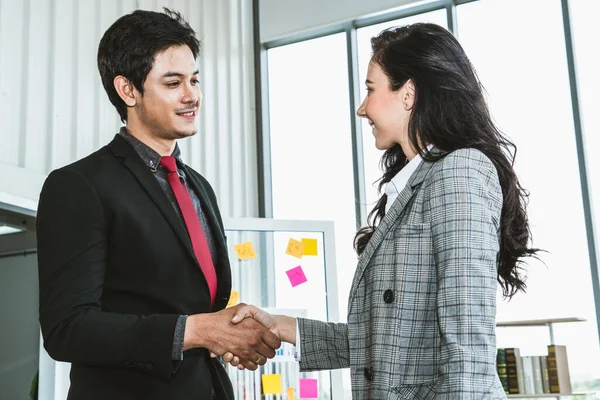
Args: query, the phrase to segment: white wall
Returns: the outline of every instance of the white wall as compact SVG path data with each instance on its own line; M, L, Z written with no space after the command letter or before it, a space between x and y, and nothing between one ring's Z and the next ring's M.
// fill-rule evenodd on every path
M0 398L15 400L28 400L31 382L38 368L39 325L38 320L38 289L37 266L35 255L0 258Z
M0 0L0 206L33 215L43 181L50 171L83 157L110 141L121 125L118 115L105 94L96 66L97 47L102 34L118 17L135 9L160 10L163 5L182 12L202 40L202 50L198 61L203 98L198 135L180 142L184 161L206 176L215 188L223 215L229 217L258 217L257 170L253 57L252 1L242 0ZM40 365L46 373L40 376L40 399L63 399L68 388L68 364L54 363L39 345L37 269L34 256L0 259L0 398L27 399L30 381L37 368L39 351ZM0 238L0 251L9 246L5 239Z
M259 0L260 40L266 42L288 36L305 32L314 29L322 28L339 23L350 21L354 19L395 9L413 3L418 3L419 0L296 0Z
M254 95L252 5L248 0L17 0L0 0L0 202L25 206L35 206L43 180L50 171L85 156L110 141L121 124L102 87L96 65L97 46L104 31L120 16L136 8L160 10L163 4L182 12L203 41L199 64L204 101L200 118L200 131L195 137L181 142L184 161L205 175L216 189L224 216L258 216Z

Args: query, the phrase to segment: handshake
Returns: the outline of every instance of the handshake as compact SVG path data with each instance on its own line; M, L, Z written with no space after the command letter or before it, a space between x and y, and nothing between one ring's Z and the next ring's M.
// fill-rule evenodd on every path
M211 357L222 356L223 361L241 370L245 369L256 370L259 365L264 365L269 358L273 358L282 341L296 344L296 323L295 318L282 315L272 315L257 307L241 303L235 306L214 313L190 315L187 319L184 340L184 351L191 348L202 347L208 349L211 353Z

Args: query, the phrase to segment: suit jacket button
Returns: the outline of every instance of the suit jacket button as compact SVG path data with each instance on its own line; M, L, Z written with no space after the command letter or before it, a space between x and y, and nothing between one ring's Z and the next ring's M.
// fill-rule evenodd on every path
M395 297L394 294L393 290L389 289L384 292L383 298L386 304L387 302L388 304L393 302Z
M369 381L369 382L373 380L373 373L371 368L369 367L365 367L364 370L364 375L367 381Z

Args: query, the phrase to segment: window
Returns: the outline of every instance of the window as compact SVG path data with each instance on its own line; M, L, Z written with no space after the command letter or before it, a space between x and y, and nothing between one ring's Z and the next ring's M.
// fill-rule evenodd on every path
M498 126L517 146L516 170L522 185L530 192L528 211L535 247L547 250L539 255L543 262L531 259L527 268L527 295L519 294L509 302L498 299L498 321L572 317L584 317L588 322L555 325L554 329L555 343L567 345L573 390L587 390L600 376L600 352L580 180L561 4L561 0L477 0L456 6L457 35L474 65L487 93L491 112ZM269 74L273 213L276 218L334 220L336 225L337 264L341 319L347 308L347 297L357 260L351 247L355 231L355 213L350 121L356 111L349 109L347 47L345 34L341 33L268 50ZM597 228L600 232L600 183L600 158L592 156L591 150L600 146L600 116L596 111L600 102L600 80L594 31L600 4L595 0L570 0L572 26L588 171ZM447 28L447 9L429 12L357 29L358 76L361 100L365 97L364 83L371 54L370 39L386 28L417 22L432 22ZM498 328L498 347L519 347L524 355L545 354L549 343L548 330L544 328ZM368 122L362 121L363 164L366 208L369 212L379 196L375 182L381 177L379 162L383 152L376 149Z
M571 0L571 24L573 32L575 59L578 82L578 87L584 144L586 155L589 188L592 201L592 214L595 224L596 252L600 243L600 158L596 156L596 149L600 148L600 115L597 110L600 105L600 65L598 61L598 45L594 33L597 29L597 18L600 13L600 2L593 0Z
M356 265L357 258L353 248L353 238L356 232L355 200L353 174L347 58L345 34L341 33L268 50L270 128L273 218L285 219L318 220L334 221L340 321L345 321L348 297ZM349 370L344 370L343 375L345 398L351 398Z
M584 381L600 378L600 356L579 175L561 8L560 0L481 0L457 7L458 36L488 93L491 111L499 127L519 147L515 167L522 185L531 192L528 211L535 246L549 251L540 255L545 265L532 259L528 268L527 295L516 295L510 302L498 302L498 320L524 320L573 316L586 318L588 322L558 325L555 329L556 342L567 346L572 381L576 390ZM519 347L524 355L545 355L548 342L546 331L534 328L503 328L498 330L498 347Z
M345 319L348 295L356 264L356 255L352 248L353 238L356 232L349 101L346 48L345 34L337 34L268 50L268 57L273 209L273 218L335 221L336 258L341 316Z

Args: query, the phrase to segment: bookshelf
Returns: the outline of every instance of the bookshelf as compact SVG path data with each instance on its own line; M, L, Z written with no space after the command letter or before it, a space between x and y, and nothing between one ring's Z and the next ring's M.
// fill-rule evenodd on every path
M569 323L586 322L586 319L578 317L565 317L563 318L556 318L529 320L507 321L496 322L496 326L500 328L521 327L526 327L545 326L548 328L550 340L550 345L555 345L554 330L554 324ZM564 397L585 396L600 396L600 392L595 391L591 392L556 393L516 394L507 394L507 398L520 398L524 399L535 398L552 398L559 399Z
M543 326L547 326L549 330L550 340L550 344L556 344L554 338L554 331L553 326L556 324L563 323L586 322L586 319L578 317L567 317L563 318L541 319L531 320L509 321L497 322L496 327L524 327Z

